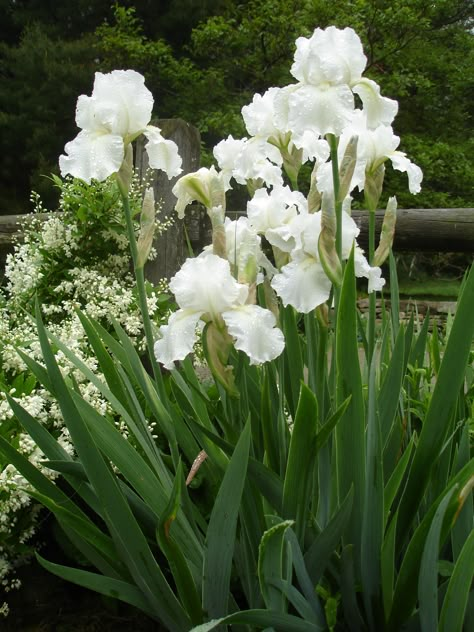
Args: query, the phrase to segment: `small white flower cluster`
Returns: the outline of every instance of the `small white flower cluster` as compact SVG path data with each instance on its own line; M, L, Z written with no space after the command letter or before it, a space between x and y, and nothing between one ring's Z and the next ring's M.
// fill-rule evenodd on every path
M6 258L5 275L7 279L7 289L10 294L15 296L30 295L36 288L38 284L43 278L41 267L43 259L39 251L31 248L29 244L27 243L21 245L16 248L15 254L9 253Z
M10 387L4 390L53 434L63 449L73 456L73 447L58 404L48 391L37 384L18 352L22 351L37 362L43 365L42 355L34 321L25 313L32 310L35 293L40 297L43 317L49 330L92 371L101 379L98 365L76 312L77 307L106 326L114 319L124 328L140 351L144 350L145 343L130 265L129 243L123 228L125 222L119 197L110 184L87 187L71 180L61 183L60 212L45 218L43 205L38 196L32 195L36 213L27 217L24 226L24 240L16 245L14 253L8 257L6 268L6 287L0 294L0 382ZM6 592L17 585L13 573L18 562L19 549L29 551L28 542L36 530L39 508L28 495L29 483L10 465L0 468L0 587ZM4 392L0 392L0 433L49 478L54 479L58 474L41 465L44 455L16 421ZM122 420L114 417L111 407L98 390L69 360L62 351L56 350L55 357L64 376L75 380L83 398L103 416L108 416L127 438L128 432ZM160 314L159 295L168 292L167 282L163 282L148 294L148 310L158 325L169 313ZM131 199L138 209L141 202L141 191L136 180L132 180ZM80 218L74 201L82 196L88 216ZM171 222L156 221L157 231L163 232ZM8 605L0 605L0 614L8 614ZM107 207L107 217L103 216L103 207Z

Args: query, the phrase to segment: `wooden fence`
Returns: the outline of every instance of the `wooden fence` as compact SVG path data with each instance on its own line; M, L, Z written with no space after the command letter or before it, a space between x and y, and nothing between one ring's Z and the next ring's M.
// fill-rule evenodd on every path
M394 251L399 252L461 252L474 253L474 207L453 209L398 209ZM198 205L192 205L187 209L185 221L175 218L174 226L154 241L158 255L156 259L146 265L146 276L153 284L162 278L169 278L177 271L187 255L184 226L194 251L199 252L205 244L210 243L210 229L205 210ZM183 160L183 174L195 171L199 168L200 158L200 136L198 130L181 119L163 119L155 122L161 129L163 135L176 143ZM13 251L13 237L21 232L23 223L28 216L14 215L2 215L0 219L0 270L3 269L6 253ZM172 190L177 178L170 180L161 172L156 172L152 184L155 191L155 200L162 200L160 215L164 217L173 215L175 202ZM368 236L368 214L364 211L353 211L352 215L361 230L358 241L362 248L367 248ZM147 157L143 141L139 142L136 149L136 165L140 174L144 175L148 165ZM376 211L376 233L379 233L384 211ZM241 212L245 211L243 199Z

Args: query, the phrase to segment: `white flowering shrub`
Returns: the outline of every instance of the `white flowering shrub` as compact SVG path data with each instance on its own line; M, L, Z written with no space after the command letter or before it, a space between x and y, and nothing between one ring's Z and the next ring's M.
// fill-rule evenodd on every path
M23 236L7 259L5 273L5 286L0 292L0 358L0 434L52 479L56 473L41 466L44 455L17 422L5 397L7 392L49 430L70 454L73 450L58 405L30 372L19 351L41 363L42 359L35 322L30 317L37 299L49 329L93 371L97 373L97 361L90 348L76 312L78 308L110 329L112 320L118 321L127 332L140 352L144 351L145 343L133 276L131 272L129 248L121 199L113 183L87 185L78 180L53 178L61 192L58 212L45 217L41 199L33 193L35 212L26 217ZM13 570L27 560L34 549L30 540L37 529L40 511L28 494L29 484L15 469L0 457L0 583L5 593L19 585ZM107 416L122 429L120 420L114 419L108 405L95 386L73 367L62 352L58 350L56 357L62 371L74 378L83 397L103 416ZM160 288L147 286L148 309L157 327L169 312L167 285L165 280ZM137 217L141 208L142 188L136 179L131 186L132 213ZM155 232L163 232L169 225L169 221L155 222ZM8 614L8 604L0 599L0 613Z

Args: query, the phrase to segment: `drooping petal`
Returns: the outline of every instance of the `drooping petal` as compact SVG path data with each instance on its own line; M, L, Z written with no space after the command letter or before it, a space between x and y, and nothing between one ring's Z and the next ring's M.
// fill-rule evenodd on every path
M331 282L324 272L321 264L312 257L301 255L297 255L290 263L283 267L280 273L274 276L271 282L271 286L281 298L284 305L291 305L298 311L304 313L308 313L323 303L329 298L331 287Z
M120 169L124 158L124 146L122 137L117 135L95 132L81 131L74 140L67 143L65 147L66 154L59 157L60 170L62 175L70 174L75 177L83 180L89 184L93 178L101 182Z
M361 78L352 88L353 92L359 95L363 103L363 107L366 117L368 128L373 129L381 125L391 125L398 111L398 102L389 98L381 96L379 84L367 78Z
M225 312L222 315L228 331L235 340L235 347L245 353L250 359L250 364L254 365L263 363L274 359L280 355L284 348L284 337L282 331L276 327L276 319L272 312L257 305L244 305Z
M368 279L368 292L370 293L381 290L385 284L385 279L381 277L382 271L380 267L370 266L360 247L356 246L354 253L355 273L357 277L364 277Z
M403 152L396 151L388 155L394 168L395 169L402 172L407 172L409 184L409 189L412 194L420 193L421 188L421 184L423 177L422 169L410 161Z
M155 342L154 349L155 357L166 369L171 370L174 368L174 362L185 359L188 354L192 352L195 343L197 339L197 325L203 312L194 312L187 310L179 310L171 315L167 325L162 326L160 329L161 338Z
M182 160L179 154L177 145L172 141L168 139L164 139L160 132L159 128L152 126L148 126L142 131L149 141L146 145L146 149L149 159L149 163L150 167L164 171L168 176L169 179L177 176L182 172Z
M341 217L342 217L342 259L348 259L350 255L355 240L359 234L360 230L356 224L351 216L349 216L347 212L343 212Z
M179 306L184 309L209 314L212 319L223 312L239 304L244 304L248 294L248 286L237 283L231 275L229 261L215 255L206 253L205 256L187 259L182 267L170 282L170 288L174 295Z

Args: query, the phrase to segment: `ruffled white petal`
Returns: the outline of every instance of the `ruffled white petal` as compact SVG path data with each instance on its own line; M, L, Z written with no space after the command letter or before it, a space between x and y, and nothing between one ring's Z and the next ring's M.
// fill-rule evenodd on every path
M301 37L296 40L296 46L295 61L291 68L291 72L295 78L302 82L309 83L315 85L326 82L334 84L351 84L359 79L366 65L367 60L363 52L361 41L353 29L349 28L341 29L331 26L324 30L317 28L309 39Z
M281 272L273 277L271 285L281 299L284 305L291 305L298 311L304 313L308 313L323 303L329 298L331 287L331 282L325 273L320 263L313 258L302 255L298 255L294 260L282 268Z
M307 207L307 201L301 193L292 191L286 186L276 186L269 192L266 188L261 188L256 191L253 197L247 204L247 216L252 227L260 234L265 234L267 230L280 227L280 226L289 222L297 215L297 208L306 213Z
M279 150L264 139L256 137L247 140L241 145L240 152L235 156L232 171L232 175L237 182L244 185L249 180L256 180L261 179L269 186L277 186L283 183L281 167L283 161Z
M330 150L327 141L321 138L314 131L306 130L302 134L300 133L293 140L296 147L303 150L303 163L309 160L314 160L318 163L323 163L329 158Z
M168 139L164 139L160 132L159 128L148 126L142 131L148 140L146 147L147 155L148 153L150 167L164 171L170 178L178 176L182 171L182 160L179 155L177 145L172 141Z
M96 114L101 121L112 133L119 134L123 137L140 133L148 124L151 117L153 105L153 97L150 91L146 88L143 76L134 70L115 70L108 74L96 73L92 96L95 102Z
M354 99L351 89L346 85L333 86L329 84L322 84L317 86L302 84L288 95L288 129L292 134L292 139L296 146L303 146L309 132L316 136L323 136L329 133L340 135L345 127L350 121L354 106Z
M167 325L160 327L161 338L155 342L154 349L155 357L166 369L171 370L174 368L174 362L184 359L192 351L197 338L197 326L202 314L201 312L194 312L187 310L179 310L172 314Z
M274 109L274 101L281 88L272 87L262 95L258 94L254 95L252 103L242 108L242 114L248 133L252 136L260 136L267 139L273 136L277 136L281 131L275 124Z
M284 347L284 337L282 331L276 327L276 320L274 315L268 310L256 305L245 305L223 313L222 316L227 327L228 332L235 340L235 347L245 353L250 359L250 364L260 364L274 359L280 355Z
M102 181L120 169L124 158L124 146L122 137L117 135L95 132L81 131L75 139L66 144L65 148L66 154L59 157L60 172L63 176L69 174L90 184L92 179Z
M247 139L234 139L230 134L228 138L221 141L214 147L213 154L219 167L222 171L225 182L226 188L230 188L230 183L235 165L236 157L240 154Z
M381 277L382 271L380 267L371 267L369 271L368 282L368 293L371 293L375 291L381 291L385 283L385 279Z
M229 262L215 255L207 254L196 258L189 258L170 282L170 288L174 295L179 306L184 309L207 314L212 318L237 305L245 303L248 295L248 287L238 283L231 275Z

